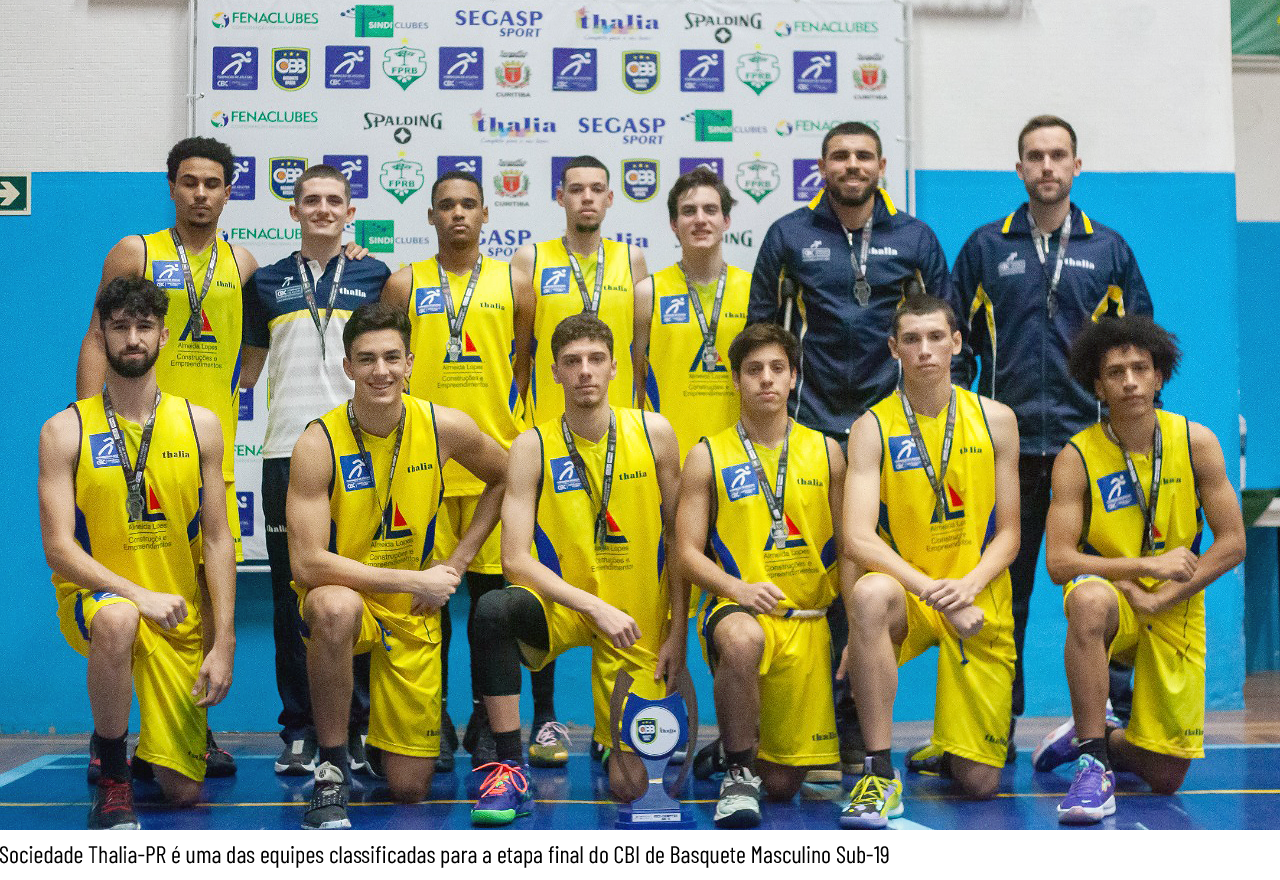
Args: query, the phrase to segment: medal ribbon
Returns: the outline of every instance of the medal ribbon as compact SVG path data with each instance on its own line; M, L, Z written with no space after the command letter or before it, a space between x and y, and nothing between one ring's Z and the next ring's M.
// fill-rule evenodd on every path
M605 264L605 257L602 239L598 247L594 291L590 299L588 296L586 282L581 268L576 256L568 245L567 236L562 236L562 243L566 251L573 274L582 299L584 310L594 316L598 316L601 299Z
M322 322L320 317L315 294L307 267L303 260L300 252L294 252L295 259L301 287L314 324L319 334L322 359L324 361L326 345L325 334L332 315L346 261L345 253L339 255L331 285L325 316Z
M1071 217L1069 212L1061 228L1060 240L1052 276L1050 277L1046 302L1049 317L1053 317L1056 312L1057 300L1057 293L1071 231ZM1048 236L1041 237L1028 209L1028 216L1033 229L1033 238L1038 256L1043 270L1047 271L1048 245Z
M464 294L456 313L454 306L447 274L437 256L438 277L447 315L450 337L448 351L450 360L456 360L455 352L460 356L462 348L461 336L463 324L480 275L483 260L483 256L479 256L470 274Z
M600 506L595 520L594 537L598 548L604 545L607 532L607 523L606 516L610 497L616 447L617 434L615 414L611 408L603 476L602 477ZM590 500L594 500L585 463L577 449L566 419L562 414L561 420L562 434L570 458L585 492Z
M740 420L736 425L736 430L766 502L771 519L771 527L775 549L783 549L786 543L787 535L784 513L785 493L789 451L789 437L792 423L788 420L787 434L784 438L780 454L775 486L771 488L762 464L752 442L749 439Z
M351 430L361 456L369 470L370 480L373 484L375 504L381 513L381 518L385 519L388 515L392 497L391 491L404 433L407 412L407 408L403 408L397 428L388 478L387 493L384 501L378 494L372 458L367 450L363 441L362 431L356 419L352 402L349 399L346 409Z
M936 471L927 449L914 412L905 391L899 391L904 412L921 460L923 468L935 495L935 514L941 518L946 509L946 498L945 475L948 467L954 435L957 406L957 393L952 386L939 467Z
M854 256L853 245L853 232L846 229L845 233L850 249L850 255L855 278L855 295L860 305L865 307L869 301L871 291L867 275L874 212L873 210L864 224L862 231L860 257Z
M137 458L136 466L130 464L126 445L108 390L104 384L103 393L103 402L105 415L115 446L119 463L125 479L128 492L127 499L127 512L130 522L141 521L145 505L143 496L144 470L150 447L156 414L162 393L157 389L152 410L144 424Z
M682 264L678 264L681 272L685 279L689 299L703 336L702 356L705 367L709 369L714 366L716 356L715 347L715 340L727 278L727 264L721 268L712 308L712 315L709 323L703 310L697 290L686 274Z
M188 256L176 229L171 227L169 231L183 272L185 286L188 296L191 313L188 324L191 336L196 341L200 340L203 328L202 307L211 287L215 272L218 251L216 237L212 247L201 291L197 294Z
M1120 449L1123 456L1130 481L1134 489L1137 501L1144 518L1141 555L1146 556L1151 552L1154 546L1154 517L1158 499L1162 468L1162 433L1157 416L1154 429L1152 445L1152 477L1149 495L1145 493L1139 481L1137 471L1132 457L1112 429L1109 422L1105 423L1108 434Z

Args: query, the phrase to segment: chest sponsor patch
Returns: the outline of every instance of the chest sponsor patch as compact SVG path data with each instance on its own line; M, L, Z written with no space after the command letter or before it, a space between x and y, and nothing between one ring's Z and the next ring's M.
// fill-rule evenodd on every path
M753 469L749 463L743 463L722 468L721 473L727 496L731 502L759 494L759 485Z

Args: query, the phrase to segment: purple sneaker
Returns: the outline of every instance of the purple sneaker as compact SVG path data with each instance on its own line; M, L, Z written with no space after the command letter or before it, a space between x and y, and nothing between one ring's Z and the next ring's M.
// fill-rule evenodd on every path
M1058 767L1076 760L1080 755L1074 721L1069 719L1044 737L1032 754L1033 769L1038 772L1048 772ZM1110 700L1105 705L1105 723L1107 729L1123 727L1121 723L1113 711Z
M1076 762L1076 775L1062 802L1057 807L1059 824L1081 825L1097 823L1107 816L1114 814L1116 808L1114 799L1115 783L1114 773L1104 768L1101 762L1091 755L1082 754Z

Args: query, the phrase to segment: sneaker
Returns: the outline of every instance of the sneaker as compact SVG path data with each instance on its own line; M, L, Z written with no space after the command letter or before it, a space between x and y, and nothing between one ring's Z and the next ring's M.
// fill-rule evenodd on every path
M378 747L366 744L366 767L365 772L370 776L376 779L385 779L385 771L383 757L383 751Z
M490 771L480 785L479 796L471 812L471 822L476 825L495 826L509 824L518 818L530 815L532 811L533 797L529 787L527 769L513 761L489 763L480 767L474 772Z
M1105 769L1101 762L1091 755L1083 754L1077 759L1075 777L1063 800L1057 807L1058 819L1061 824L1093 824L1114 813L1116 808L1114 799L1115 781L1114 773Z
M714 816L714 823L717 828L742 829L757 827L760 823L760 813L761 779L753 774L749 769L739 766L734 766L725 773L720 789Z
M314 737L309 736L288 742L274 763L274 772L279 775L290 776L305 776L313 774L315 769L317 745Z
M309 808L304 815L301 826L303 830L326 829L347 829L351 827L347 814L349 790L341 770L328 761L317 766L314 772L314 785Z
M352 772L368 773L369 767L366 740L367 742L367 732L350 731L348 745L348 762Z
M96 789L92 805L88 815L87 828L91 830L137 830L141 827L133 807L133 795L131 783L101 776L96 785Z
M598 763L602 761L605 754L609 749L597 742L593 738L589 747L589 755L591 760Z
M693 774L696 779L705 780L724 775L728 768L721 739L717 738L697 751L694 759Z
M101 760L96 751L93 738L91 736L89 744L89 761L86 770L86 778L88 786L96 786L101 778Z
M528 747L528 757L530 766L545 768L566 766L568 759L567 747L570 742L566 728L557 721L548 720L541 723Z
M884 829L890 819L903 816L902 783L896 771L893 780L868 773L859 778L850 795L849 802L841 813L839 821L842 828L859 829Z
M1044 737L1031 756L1034 770L1038 772L1048 772L1059 766L1076 761L1080 756L1074 721L1070 718ZM1122 726L1112 709L1109 699L1106 705L1105 723L1107 728Z
M229 753L217 745L211 730L206 728L206 751L205 755L206 771L206 778L222 778L234 776L237 769L235 761Z
M492 732L486 715L483 710L477 710L471 715L464 733L462 743L463 747L471 756L471 762L473 770L487 764L498 763L496 748Z
M441 773L453 773L455 766L455 754L459 746L457 730L446 710L442 715L439 745L439 754L436 760L435 771Z
M930 740L911 749L906 756L905 765L908 772L927 776L940 777L945 777L943 762L944 750L937 746Z

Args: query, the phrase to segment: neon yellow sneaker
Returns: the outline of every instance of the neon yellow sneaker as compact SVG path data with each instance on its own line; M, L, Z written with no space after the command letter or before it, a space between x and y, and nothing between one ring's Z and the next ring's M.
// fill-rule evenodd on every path
M539 726L528 747L528 759L531 766L544 768L549 767L562 767L567 765L569 737L565 726L556 721L545 721Z
M840 814L840 827L853 829L882 829L886 827L889 819L901 817L904 813L901 779L896 771L893 779L867 774L859 778L850 795L849 802Z

